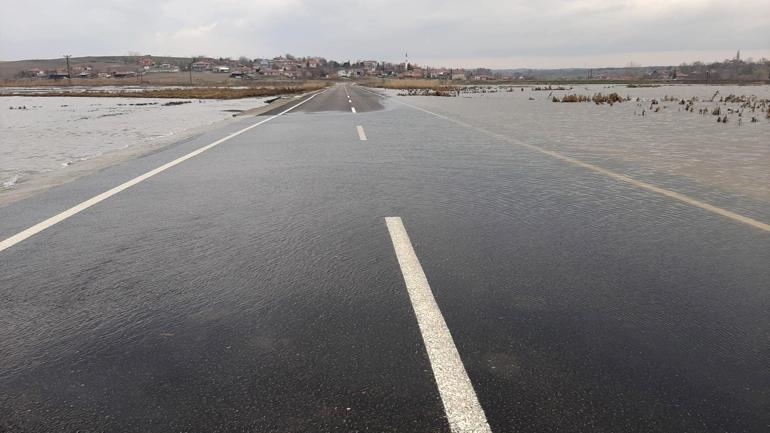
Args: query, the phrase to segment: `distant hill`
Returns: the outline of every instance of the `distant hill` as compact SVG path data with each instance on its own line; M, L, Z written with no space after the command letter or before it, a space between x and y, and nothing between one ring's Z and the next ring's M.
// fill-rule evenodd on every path
M738 59L733 59L722 62L705 63L695 62L691 64L629 67L543 69L499 69L491 71L499 76L516 78L521 77L538 80L574 80L597 79L641 79L645 78L656 79L702 80L770 81L770 62L766 58L756 62L748 62Z
M648 67L630 67L616 68L612 67L600 68L572 68L550 69L528 69L524 68L516 69L498 69L492 71L506 77L525 77L537 79L584 79L604 77L611 78L627 77L640 78L657 71L669 71L673 66L652 66Z

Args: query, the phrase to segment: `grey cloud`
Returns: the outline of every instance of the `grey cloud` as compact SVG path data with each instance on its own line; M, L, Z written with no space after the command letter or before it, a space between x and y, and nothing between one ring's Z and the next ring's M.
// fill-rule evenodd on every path
M130 2L113 0L66 0L32 7L9 2L0 18L0 58L58 57L66 51L76 55L97 54L125 54L128 50L157 54L189 55L200 54L231 56L271 56L283 53L312 54L341 59L372 59L400 60L406 50L418 61L436 59L462 65L481 59L523 59L568 57L618 59L627 58L630 53L650 53L676 51L713 53L741 49L763 53L770 51L770 4L765 0L737 0L730 2L706 0L581 0L507 1L485 0L468 1L342 0L315 1L307 0L216 1L188 0L135 0Z

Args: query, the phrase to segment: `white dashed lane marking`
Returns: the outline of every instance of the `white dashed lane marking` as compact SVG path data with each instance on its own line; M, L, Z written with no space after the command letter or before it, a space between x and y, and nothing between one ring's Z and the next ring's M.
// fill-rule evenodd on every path
M362 141L367 141L367 137L365 133L364 128L360 125L359 124L356 128L358 133L359 139Z
M434 297L426 277L412 246L411 242L400 217L388 217L386 222L420 330L452 433L491 433L486 417L462 362L452 337Z

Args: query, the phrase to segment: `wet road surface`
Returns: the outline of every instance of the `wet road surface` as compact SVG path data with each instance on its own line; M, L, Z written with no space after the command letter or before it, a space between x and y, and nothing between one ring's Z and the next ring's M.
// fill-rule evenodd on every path
M447 341L433 334L444 322L471 386L460 402L477 401L492 432L596 431L601 432L765 432L770 424L770 235L767 231L597 173L349 85L339 85L300 103L296 108L175 165L0 251L0 431L235 432L317 432L321 431L438 432L467 431L451 413L440 368L453 368L445 349ZM264 119L258 115L0 209L0 241L87 200ZM412 286L421 282L403 259L385 217L400 217L437 309Z

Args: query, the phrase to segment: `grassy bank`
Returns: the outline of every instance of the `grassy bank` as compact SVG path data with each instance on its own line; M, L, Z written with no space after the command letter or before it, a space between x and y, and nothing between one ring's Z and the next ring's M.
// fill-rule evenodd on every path
M94 90L70 91L60 90L47 92L25 93L21 92L4 94L1 96L35 96L52 97L56 96L77 97L112 97L135 98L162 98L185 99L234 99L271 96L302 93L323 89L329 83L317 82L307 82L287 85L260 86L240 88L218 87L198 87L163 89L147 89L135 91L114 90L116 91Z

